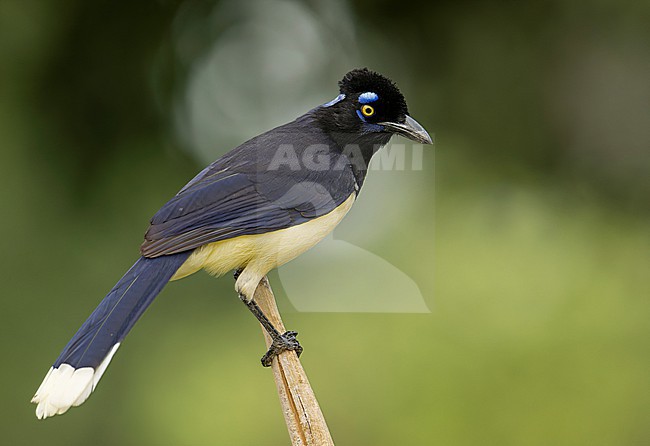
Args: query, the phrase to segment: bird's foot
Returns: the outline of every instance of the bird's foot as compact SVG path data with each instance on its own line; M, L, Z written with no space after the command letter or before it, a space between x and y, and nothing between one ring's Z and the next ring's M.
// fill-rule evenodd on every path
M299 358L303 350L302 347L296 338L298 333L294 331L288 331L274 339L269 349L261 359L262 365L265 367L270 367L274 358L283 352L292 350L296 352L296 353Z

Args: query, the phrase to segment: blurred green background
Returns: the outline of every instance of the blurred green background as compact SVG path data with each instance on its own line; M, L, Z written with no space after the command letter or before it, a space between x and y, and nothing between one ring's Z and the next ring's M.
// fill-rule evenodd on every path
M149 217L203 166L244 140L335 97L337 80L350 68L367 65L396 79L405 94L412 114L436 137L436 150L424 150L423 171L372 171L358 204L334 235L385 259L416 281L431 314L297 313L272 274L287 326L300 332L304 364L339 445L650 445L650 344L649 321L650 215L650 3L624 0L523 2L245 1L4 1L0 2L0 171L3 363L0 423L3 445L282 445L288 440L270 372L258 365L263 346L260 330L235 295L231 277L216 280L202 273L169 286L130 335L91 399L62 417L37 422L29 400L54 359L80 324L135 259ZM382 279L359 264L353 266L380 283ZM347 288L332 278L332 292Z

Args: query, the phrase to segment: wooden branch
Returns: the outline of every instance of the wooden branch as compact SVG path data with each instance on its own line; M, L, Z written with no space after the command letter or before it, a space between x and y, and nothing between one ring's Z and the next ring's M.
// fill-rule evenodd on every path
M335 446L318 403L304 370L295 352L287 351L273 359L272 368L281 405L291 441L293 446ZM266 276L260 283L255 293L254 299L273 325L282 333L286 331L278 310L275 299ZM262 327L267 347L271 345L272 340Z

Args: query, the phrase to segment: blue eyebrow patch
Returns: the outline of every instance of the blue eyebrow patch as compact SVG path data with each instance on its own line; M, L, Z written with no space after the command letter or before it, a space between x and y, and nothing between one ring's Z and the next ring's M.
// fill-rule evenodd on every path
M324 107L329 107L341 101L346 98L345 94L339 94L337 97L330 101L322 105Z
M374 102L378 100L378 96L376 93L370 92L364 92L366 93L362 93L359 97L359 103L364 104Z

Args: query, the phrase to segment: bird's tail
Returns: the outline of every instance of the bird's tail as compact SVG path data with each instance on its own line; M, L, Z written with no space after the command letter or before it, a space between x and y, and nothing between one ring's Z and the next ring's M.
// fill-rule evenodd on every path
M70 407L82 404L94 389L120 344L135 323L174 274L189 256L191 251L151 259L142 257L137 261L108 294L67 344L48 372L33 398L32 402L37 404L36 415L40 419L66 412Z

